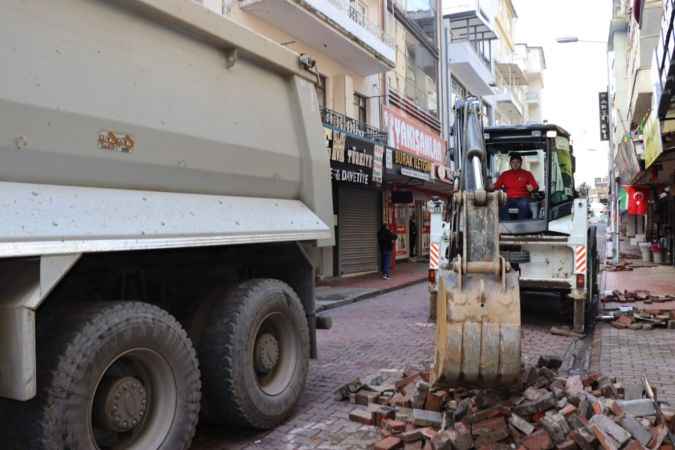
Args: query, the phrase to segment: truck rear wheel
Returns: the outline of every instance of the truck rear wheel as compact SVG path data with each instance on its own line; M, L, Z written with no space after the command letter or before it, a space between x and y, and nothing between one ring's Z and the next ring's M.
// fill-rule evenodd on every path
M303 307L296 293L286 284L278 280L256 279L244 282L233 288L220 293L217 301L211 302L209 318L198 340L198 353L202 370L204 388L203 411L206 419L210 422L220 424L224 423L261 429L269 429L284 421L292 412L303 390L308 370L309 350L309 331Z
M133 302L110 302L81 305L39 314L38 343L39 392L37 397L28 403L29 417L21 421L31 449L103 450L108 449L157 449L172 450L189 448L194 435L200 406L200 378L195 352L185 332L171 315L161 309L149 304Z

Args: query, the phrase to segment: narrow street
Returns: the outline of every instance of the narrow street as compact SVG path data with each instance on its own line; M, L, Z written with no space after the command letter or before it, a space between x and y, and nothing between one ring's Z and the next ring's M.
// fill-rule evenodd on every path
M348 420L348 414L355 406L347 402L336 402L332 396L336 388L357 378L373 374L384 368L420 367L431 363L433 347L433 327L427 321L428 296L426 283L421 283L410 287L332 310L327 313L335 321L332 330L319 332L319 360L312 361L307 387L298 409L291 420L270 433L244 434L239 430L231 432L202 426L193 444L192 450L287 449L364 449L374 440L374 427L365 427ZM552 298L544 296L530 297L523 300L524 307L533 312L525 314L522 339L523 361L533 364L541 354L563 355L574 338L555 336L549 333L550 326L557 325L557 304L545 301Z

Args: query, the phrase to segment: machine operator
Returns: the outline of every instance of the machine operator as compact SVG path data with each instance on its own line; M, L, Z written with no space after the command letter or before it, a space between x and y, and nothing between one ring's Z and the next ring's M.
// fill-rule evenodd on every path
M507 196L507 201L500 211L500 220L509 220L509 209L518 209L517 220L524 220L530 218L529 198L530 194L538 190L538 185L532 173L521 168L522 164L522 157L514 152L510 157L510 170L504 171L493 185L493 189L505 189Z

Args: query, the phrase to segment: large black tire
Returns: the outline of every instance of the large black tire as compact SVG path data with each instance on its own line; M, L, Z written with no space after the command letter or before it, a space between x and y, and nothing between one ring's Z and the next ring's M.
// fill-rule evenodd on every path
M211 423L241 426L258 429L270 429L284 421L292 412L303 390L308 372L309 350L309 331L303 307L296 293L285 282L269 279L255 279L244 282L233 288L214 293L219 299L210 302L210 313L197 344L199 358L202 369L204 392L202 407L204 418ZM260 354L265 361L259 362ZM261 373L261 364L265 372Z
M23 443L21 448L35 450L92 450L112 447L125 449L172 450L188 449L194 435L200 407L200 376L195 352L185 332L172 316L151 304L132 302L111 302L86 304L38 312L38 396L20 408L26 410L17 423ZM115 393L124 391L121 403L135 401L134 428L123 432L103 430L96 412L102 411L103 398L113 402L113 388ZM121 424L121 419L110 406L107 418ZM141 402L136 394L126 394L127 389L146 393ZM128 381L108 390L109 385L124 379ZM120 410L129 405L120 403Z

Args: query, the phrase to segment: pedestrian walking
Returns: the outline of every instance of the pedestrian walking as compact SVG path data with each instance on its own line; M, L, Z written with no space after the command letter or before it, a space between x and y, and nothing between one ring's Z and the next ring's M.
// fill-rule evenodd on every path
M397 236L389 230L389 229L384 223L378 232L378 242L380 251L383 278L388 280L391 276L391 262L393 249Z

